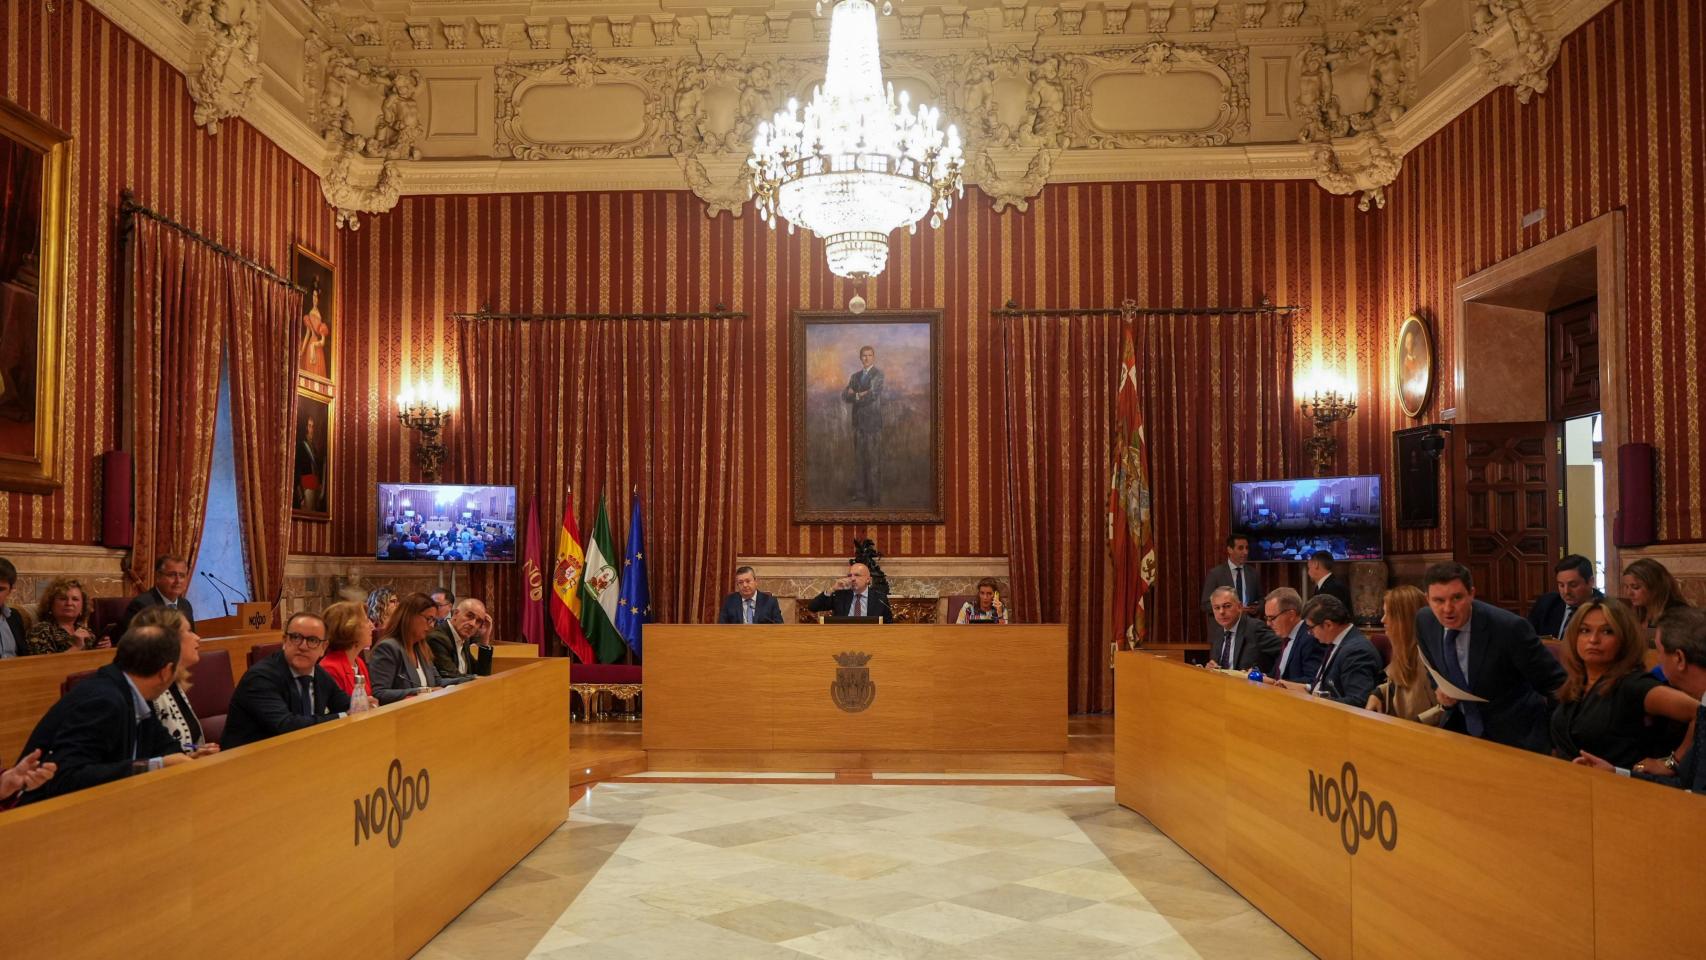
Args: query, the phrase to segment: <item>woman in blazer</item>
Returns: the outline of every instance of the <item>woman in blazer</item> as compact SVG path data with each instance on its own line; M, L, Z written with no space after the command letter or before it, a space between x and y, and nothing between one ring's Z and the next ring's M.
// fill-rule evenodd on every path
M322 614L327 636L327 651L318 664L345 693L353 696L356 679L360 678L369 700L374 701L372 676L365 655L372 645L373 627L362 604L350 601L341 601L328 607Z
M1418 588L1406 584L1387 590L1384 599L1384 625L1391 648L1391 658L1386 667L1386 681L1378 685L1366 704L1367 709L1404 719L1438 725L1444 720L1443 711L1436 709L1431 678L1424 664L1416 638L1415 622L1418 612L1427 607L1426 597Z
M374 696L384 705L441 686L426 636L437 620L437 605L424 594L412 593L403 597L391 615L382 638L369 654Z

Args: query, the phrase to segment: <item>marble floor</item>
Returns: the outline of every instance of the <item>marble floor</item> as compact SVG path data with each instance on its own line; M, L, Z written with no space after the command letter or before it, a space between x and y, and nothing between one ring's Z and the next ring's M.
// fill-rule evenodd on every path
M1072 786L715 782L703 777L653 783L643 778L597 785L574 806L570 820L416 955L433 960L508 960L525 957L601 960L652 958L767 960L918 958L922 960L1309 957L1306 950L1136 814L1114 805L1112 788L1088 782Z

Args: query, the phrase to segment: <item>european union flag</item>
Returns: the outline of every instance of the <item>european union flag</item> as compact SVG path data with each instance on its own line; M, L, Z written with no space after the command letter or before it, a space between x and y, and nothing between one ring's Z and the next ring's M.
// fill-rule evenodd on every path
M615 624L617 631L632 652L637 661L641 657L642 627L651 617L643 543L644 539L641 505L636 488L633 492L630 521Z

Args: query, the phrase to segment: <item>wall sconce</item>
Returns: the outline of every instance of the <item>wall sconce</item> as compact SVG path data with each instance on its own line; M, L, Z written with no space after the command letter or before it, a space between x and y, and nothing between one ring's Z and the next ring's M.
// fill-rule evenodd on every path
M1320 478L1332 474L1337 442L1332 430L1333 424L1350 419L1357 410L1354 385L1316 371L1299 390L1303 415L1313 423L1314 433L1305 441L1304 450L1313 462L1314 475Z
M438 470L446 455L446 450L440 439L440 433L454 404L454 397L441 385L411 387L406 385L397 398L399 420L406 426L422 435L415 455L428 483L438 483Z

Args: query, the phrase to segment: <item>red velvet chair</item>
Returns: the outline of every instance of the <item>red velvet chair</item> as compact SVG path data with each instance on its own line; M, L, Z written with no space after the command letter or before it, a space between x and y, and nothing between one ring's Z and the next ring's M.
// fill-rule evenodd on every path
M946 597L946 608L943 614L943 623L951 624L956 623L961 608L968 602L975 605L977 600L976 593L968 595L951 595Z
M92 599L90 610L90 629L96 636L110 640L116 645L118 628L123 618L123 614L131 599L127 597L98 597Z
M229 651L204 651L199 661L190 672L190 686L186 696L202 726L205 740L217 743L222 733L234 689Z
M282 641L264 644L255 644L248 652L246 662L246 668L252 668L255 664L282 649Z
M62 681L60 689L62 697L69 692L79 683L94 676L97 671L91 670L73 673L66 676Z
M1391 642L1387 635L1382 632L1371 632L1366 635L1379 653L1381 657L1383 668L1391 663Z
M571 693L581 696L583 707L583 717L588 720L607 720L612 714L599 708L606 694L624 702L626 713L617 716L625 720L638 720L639 716L634 709L634 702L641 692L642 669L640 665L624 664L576 664L571 667Z

